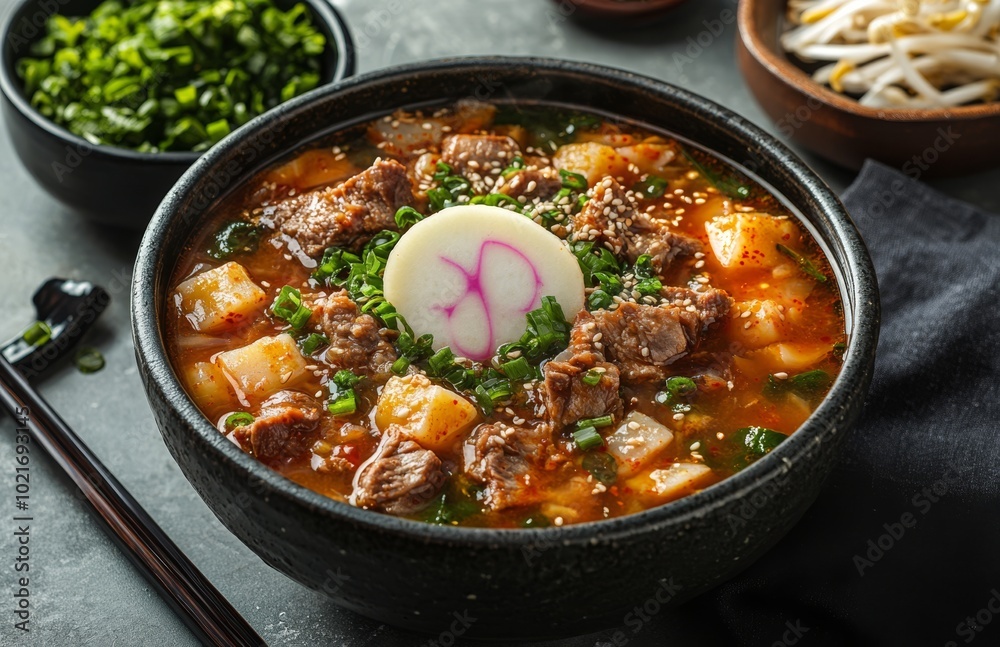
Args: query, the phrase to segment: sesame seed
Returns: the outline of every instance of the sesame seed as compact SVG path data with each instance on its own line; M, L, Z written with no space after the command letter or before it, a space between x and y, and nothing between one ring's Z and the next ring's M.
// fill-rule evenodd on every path
M788 376L787 372L779 372L773 374L774 378L781 380L787 379L789 377Z
M557 526L561 526L565 523L563 517L559 516L553 520L553 523Z
M684 413L676 413L672 416L675 421L679 421L684 419L685 415Z
M700 441L696 441L690 445L690 449L691 451L695 451L699 449L701 445Z

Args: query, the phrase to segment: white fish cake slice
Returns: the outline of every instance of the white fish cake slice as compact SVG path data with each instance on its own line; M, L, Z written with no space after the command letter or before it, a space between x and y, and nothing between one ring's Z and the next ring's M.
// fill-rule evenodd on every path
M483 205L463 205L448 208L419 222L403 235L389 256L384 277L384 294L417 334L433 334L435 350L448 345L455 354L479 361L490 358L498 346L519 339L526 329L526 313L539 307L543 296L555 297L569 322L583 309L585 296L583 275L576 258L560 239L527 217L502 208Z

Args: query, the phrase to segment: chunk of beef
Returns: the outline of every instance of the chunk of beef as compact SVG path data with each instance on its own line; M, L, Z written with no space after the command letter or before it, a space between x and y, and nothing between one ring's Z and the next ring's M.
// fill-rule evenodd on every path
M378 510L397 515L411 514L426 506L438 493L447 478L440 459L431 451L423 448L416 442L408 439L398 426L390 425L383 434L382 440L374 456L367 465L361 468L352 500L359 507Z
M486 135L467 135L461 134L451 136L443 141L441 151L441 161L451 166L454 172L467 178L472 184L473 190L477 193L488 192L495 182L501 170L507 166L514 157L521 153L517 142L508 136Z
M691 355L685 361L685 374L690 375L701 391L708 392L720 391L728 388L733 376L732 366L733 354L726 352L699 352Z
M710 325L727 316L732 308L734 301L725 291L710 287L706 287L698 291L682 287L668 286L661 289L661 296L675 305L696 316L697 321L691 322L702 327Z
M305 454L320 437L323 405L312 397L299 392L286 390L278 392L263 402L256 418L249 426L238 428L236 434L244 443L248 442L258 460L266 464L273 466Z
M542 500L545 494L541 488L541 479L537 476L544 467L546 453L552 441L552 430L549 425L543 424L530 428L511 426L501 423L480 425L466 442L464 471L473 480L485 485L485 502L494 511L517 506L531 505Z
M664 276L677 258L689 257L703 250L703 245L699 240L671 230L665 224L657 223L650 218L639 217L635 222L648 224L644 229L642 225L634 228L630 236L627 256L632 264L643 254L651 255L651 265L658 275Z
M688 306L666 305L654 306L625 302L614 310L599 310L592 313L581 312L574 323L574 341L579 344L586 342L595 349L604 353L607 358L619 366L622 380L627 383L640 383L664 379L668 374L667 367L693 350L697 345L705 329L718 318L724 300L732 301L724 292L716 291L721 294L713 296L705 295L706 303L713 298L717 301L700 312L696 303L692 302L693 310Z
M605 177L590 190L590 198L579 213L573 215L571 219L572 227L572 240L577 241L592 241L598 246L607 248L617 256L628 251L629 246L628 229L634 215L634 202L625 188L612 177Z
M348 369L358 372L378 372L384 370L386 365L395 361L397 356L391 341L396 337L396 332L380 326L375 318L367 314L361 314L356 304L343 290L316 301L312 304L314 310L313 319L318 318L321 329L330 341L330 345L326 353L326 360L337 369Z
M602 416L610 414L616 418L621 416L623 405L619 392L619 370L615 365L604 361L604 356L589 349L574 350L570 348L571 356L566 360L555 359L545 364L543 397L546 409L546 417L558 427L572 424L582 419ZM601 380L595 385L588 385L582 379L591 369L601 373Z
M591 241L610 250L617 255L624 254L633 264L643 253L652 256L652 266L662 277L676 258L694 255L703 249L701 241L671 230L667 223L653 218L648 214L637 210L632 193L611 177L605 177L592 188L590 198L581 211L572 217L573 240Z
M261 220L295 239L308 256L319 256L329 246L358 247L380 230L396 228L394 217L398 209L415 201L405 166L394 160L379 159L368 169L336 186L319 189L292 197L265 208Z
M580 312L574 324L589 331L593 345L619 366L623 379L631 384L662 379L666 376L666 366L685 354L694 342L681 319L681 309L643 305L622 302L616 310L598 310L591 314Z
M503 193L523 203L530 203L537 199L541 200L553 198L562 187L562 182L559 176L549 167L537 170L521 170L514 173L505 179L499 177L493 191Z

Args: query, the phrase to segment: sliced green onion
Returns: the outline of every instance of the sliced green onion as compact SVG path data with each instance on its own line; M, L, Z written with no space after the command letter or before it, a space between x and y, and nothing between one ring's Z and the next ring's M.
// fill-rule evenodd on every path
M535 374L531 366L523 356L501 364L500 369L509 379L516 381L523 381L533 378Z
M584 429L587 427L601 428L613 425L613 418L610 414L604 416L579 420L576 424L578 429Z
M435 375L442 375L455 365L455 356L449 347L443 347L430 357L427 361L431 371Z
M495 406L490 395L484 386L481 384L475 387L474 391L474 395L484 415L489 416L494 410Z
M301 329L306 325L312 314L311 310L303 305L300 291L287 285L281 288L271 307L271 312L278 318L288 323L295 329Z
M525 164L523 157L519 156L515 156L511 161L510 165L503 169L501 173L501 177L507 178L511 175L524 168Z
M88 347L84 347L77 352L75 358L75 363L77 368L81 373L88 374L94 373L102 369L105 365L105 360L102 354L98 350Z
M581 174L568 171L564 169L560 169L559 174L562 180L562 187L575 191L586 191L588 188L588 183L586 178Z
M247 426L253 423L256 420L252 414L245 412L236 412L229 415L225 420L225 427L230 430L240 427Z
M175 90L173 95L183 108L189 108L193 106L197 100L197 89L193 86L189 85Z
M357 399L354 390L350 390L344 391L337 395L335 399L331 401L327 404L328 411L333 415L345 415L353 413L357 410Z
M401 356L394 361L390 368L392 372L398 375L402 375L405 374L411 364L410 359L404 356Z
M343 249L336 247L332 247L325 250L324 254L317 268L312 274L312 278L319 282L334 285L343 286L344 281L338 281L337 278L344 270L349 270L353 264L361 263L361 258Z
M584 428L578 429L572 433L573 438L578 448L583 451L604 445L604 439L597 431L595 427L590 426Z
M326 336L318 333L312 333L299 343L303 355L307 357L312 355L320 348L324 346L329 345L330 341Z
M337 372L332 379L333 384L342 389L349 389L354 387L362 378L351 371L345 369Z
M582 378L583 383L589 386L595 386L600 383L604 373L594 370L589 370Z
M221 119L206 125L206 131L213 144L220 141L232 131L227 120L225 119Z
M395 223L400 230L404 231L413 225L425 218L425 216L411 206L404 206L397 210L394 216Z
M523 213L525 205L516 199L504 193L491 193L489 194L476 196L470 199L470 204L484 204L488 206L501 207L506 207L511 206L515 208L514 210Z
M676 397L681 397L689 395L697 391L697 385L692 378L677 376L666 379L666 388L667 392Z
M22 335L22 339L31 346L40 346L46 343L51 339L52 331L49 325L43 321L35 321Z

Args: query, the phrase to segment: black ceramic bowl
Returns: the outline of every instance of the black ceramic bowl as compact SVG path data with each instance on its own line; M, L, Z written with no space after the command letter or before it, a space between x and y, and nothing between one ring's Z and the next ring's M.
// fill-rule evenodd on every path
M535 638L581 633L621 623L636 605L674 604L713 587L747 567L789 530L815 498L861 410L872 372L879 318L876 283L868 253L855 227L832 191L786 147L737 115L674 86L618 70L584 64L535 59L491 58L446 60L385 70L315 91L268 113L212 149L189 170L159 208L146 232L135 267L132 298L133 332L140 371L159 429L181 469L222 522L270 565L348 608L389 624L435 633L446 631L458 615L476 618L466 634L482 637ZM843 368L825 401L799 430L767 456L740 473L693 496L634 515L605 521L545 529L499 530L435 526L355 508L305 489L263 466L225 439L195 406L178 381L163 344L170 275L192 231L202 225L214 203L257 170L321 134L409 105L431 104L463 98L556 102L601 111L667 129L754 170L758 177L787 198L827 250L842 293L850 338Z
M2 110L10 138L17 154L28 171L47 192L71 210L99 223L142 230L168 190L202 153L140 153L112 146L96 146L42 116L32 107L15 70L16 61L28 54L29 46L44 34L45 20L54 13L75 16L89 14L102 0L19 0L8 9L0 33L0 87L3 95ZM323 59L322 77L324 83L341 80L354 73L353 43L344 22L336 10L325 0L276 0L278 6L289 6L300 1L310 8L316 27L327 37L328 45Z

